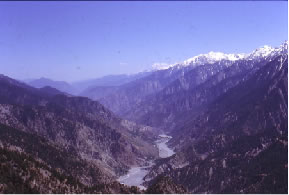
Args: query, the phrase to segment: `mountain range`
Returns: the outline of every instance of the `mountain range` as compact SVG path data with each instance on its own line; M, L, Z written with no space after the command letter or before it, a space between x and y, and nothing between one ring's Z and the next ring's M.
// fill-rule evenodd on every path
M115 75L72 84L43 78L23 83L3 75L0 76L0 150L1 154L0 181L0 192L5 193L288 193L288 41L277 48L266 46L259 48L248 54L226 54L219 52L212 52L195 56L181 63L163 66L151 71L132 75ZM120 176L128 175L130 168L147 166L147 173L143 179L146 190L133 186L125 185L116 181ZM161 157L157 142L161 133L172 136L165 144L174 151L171 156L165 158Z
M84 80L83 81L71 82L59 81L55 81L51 79L42 77L38 79L27 79L22 82L24 82L29 85L36 88L42 88L48 86L67 93L73 95L78 95L96 92L95 88L104 86L109 88L110 87L118 86L149 75L151 73L148 71L146 72L142 72L135 74L129 75L125 74L115 75L108 75L100 78Z

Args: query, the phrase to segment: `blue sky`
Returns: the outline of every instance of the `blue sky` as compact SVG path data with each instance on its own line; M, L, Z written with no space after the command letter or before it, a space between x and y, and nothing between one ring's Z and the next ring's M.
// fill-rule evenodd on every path
M288 9L287 2L281 1L262 1L212 2L179 2L175 1L161 2L116 2L112 1L106 2L49 2L0 2L0 73L19 79L46 77L58 80L72 81L98 77L110 74L132 73L151 68L153 63L173 63L183 61L198 54L213 51L219 51L227 53L247 53L263 45L277 46L288 39Z

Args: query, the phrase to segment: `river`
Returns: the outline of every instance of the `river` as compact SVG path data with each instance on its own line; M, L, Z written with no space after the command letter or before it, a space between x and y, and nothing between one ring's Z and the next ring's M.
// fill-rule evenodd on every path
M149 172L149 168L153 166L155 164L152 162L151 161L149 166L137 167L132 167L127 174L118 178L118 180L119 182L129 186L137 186L141 189L147 189L141 184L145 181L143 179L148 172ZM156 144L159 150L159 157L162 158L166 158L173 155L174 153L174 151L167 146L167 142L173 137L163 134L161 134L156 142Z
M167 142L173 137L164 134L161 134L160 136L159 134L159 138L156 142L156 144L159 150L159 157L162 158L166 158L171 156L176 153L175 152L167 146Z

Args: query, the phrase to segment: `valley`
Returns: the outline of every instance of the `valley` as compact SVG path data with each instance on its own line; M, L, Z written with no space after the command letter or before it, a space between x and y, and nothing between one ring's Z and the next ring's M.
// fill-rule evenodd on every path
M109 1L48 1L0 1L0 190L0 194L288 194L288 20L288 1L281 0L225 1Z
M288 41L276 48L261 47L246 55L214 53L202 54L184 62L170 67L132 76L114 76L94 81L102 86L91 86L91 81L88 87L78 94L69 94L70 89L65 83L42 79L29 85L0 74L0 149L3 165L0 169L0 178L3 183L0 187L1 193L11 193L18 183L21 187L20 192L57 193L269 193L286 193L288 189ZM41 87L47 83L54 86Z
M145 163L149 164L147 166L133 167L130 169L126 175L122 176L119 178L118 179L119 182L129 186L137 186L141 189L144 190L147 188L143 186L144 178L146 176L150 169L154 164L154 162L153 161L149 161ZM168 147L167 144L167 143L172 137L164 134L160 134L158 139L155 142L156 146L158 149L160 158L166 158L171 156L174 154L173 150Z

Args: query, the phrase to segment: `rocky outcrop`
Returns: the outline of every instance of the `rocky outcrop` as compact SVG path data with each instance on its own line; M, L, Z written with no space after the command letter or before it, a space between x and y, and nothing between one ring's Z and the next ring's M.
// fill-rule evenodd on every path
M153 183L146 191L146 193L151 194L180 194L187 193L186 189L182 186L174 183L170 177L164 176L160 176L156 178Z

